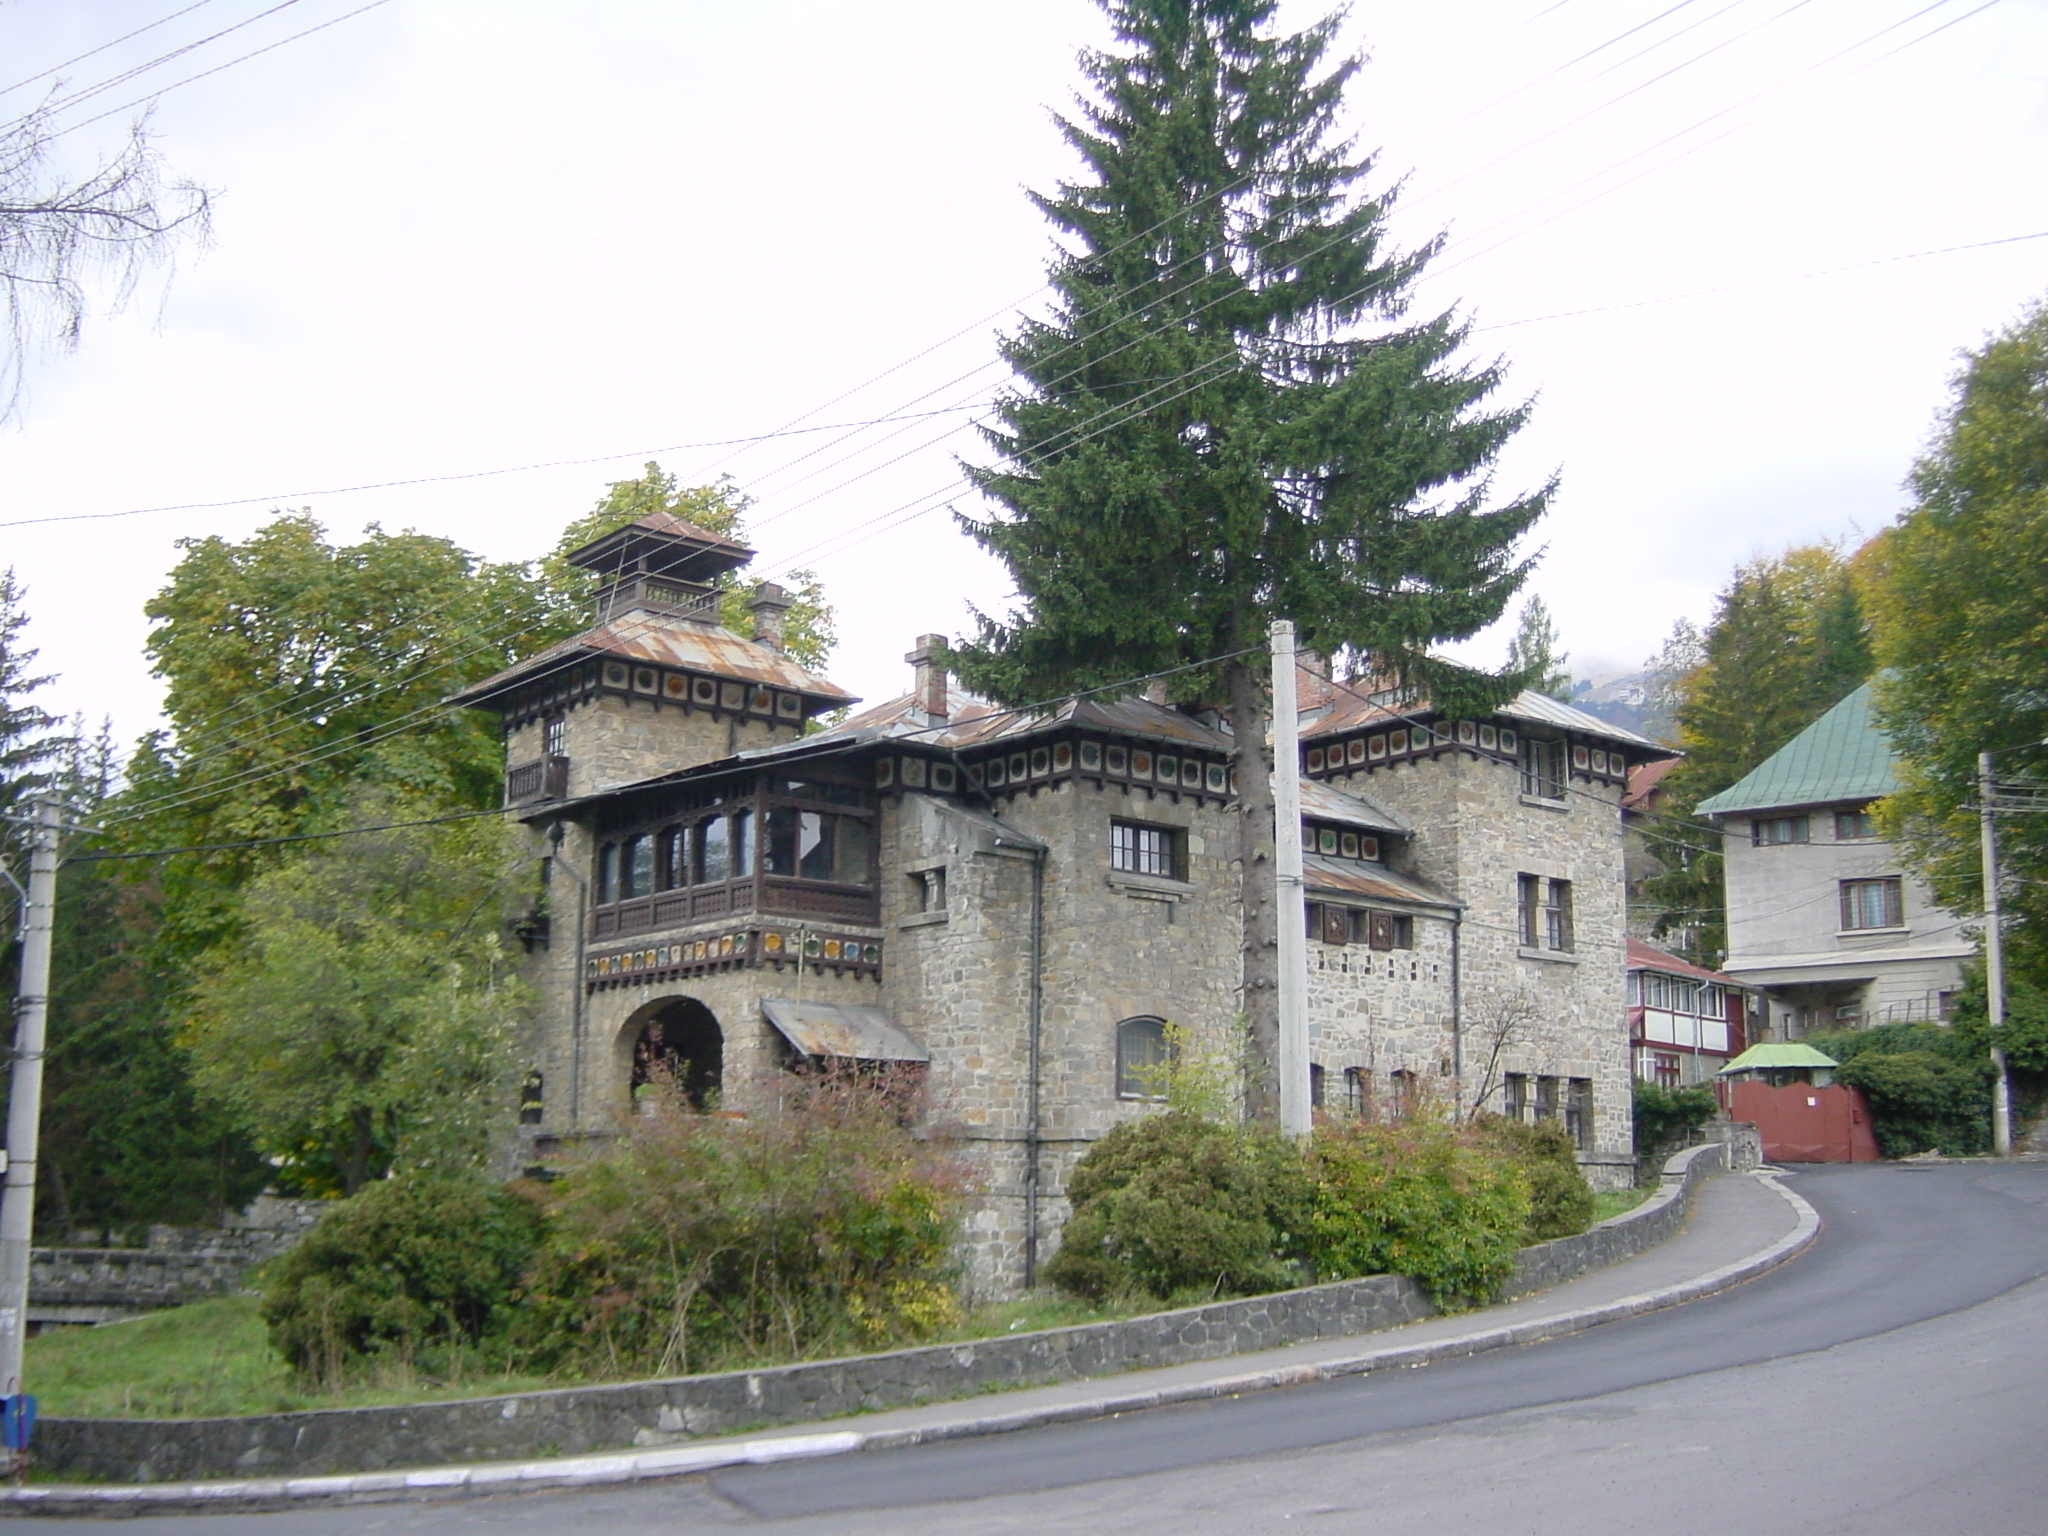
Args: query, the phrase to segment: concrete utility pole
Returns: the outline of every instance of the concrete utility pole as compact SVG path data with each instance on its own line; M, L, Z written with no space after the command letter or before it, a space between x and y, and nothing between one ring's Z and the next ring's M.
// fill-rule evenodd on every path
M2000 881L1994 802L1996 795L1992 751L1982 751L1978 758L1981 857L1986 921L1986 968L1987 1014L1995 1076L1993 1087L1993 1133L1995 1154L2003 1157L2011 1154L2011 1108L2010 1081L2003 1044L2006 1005L2002 939Z
M22 1391L22 1354L25 1341L47 1009L51 961L60 809L56 798L44 796L35 801L30 870L24 912L20 983L16 1001L17 1023L7 1122L7 1162L0 1200L0 1391L10 1395Z
M1300 793L1295 630L1290 620L1274 620L1270 626L1273 715L1271 734L1274 754L1273 791L1276 821L1275 875L1278 940L1278 1061L1280 1129L1285 1136L1307 1136L1311 1127L1311 1100L1307 1029L1305 907Z

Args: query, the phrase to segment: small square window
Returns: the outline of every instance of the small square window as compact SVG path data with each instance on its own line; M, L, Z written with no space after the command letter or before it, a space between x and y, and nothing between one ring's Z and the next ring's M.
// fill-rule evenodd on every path
M1521 793L1534 798L1560 800L1566 795L1566 745L1563 741L1522 738L1520 753Z
M1111 824L1111 863L1113 870L1168 879L1183 879L1183 834L1177 829L1115 819Z
M1834 814L1835 836L1838 841L1858 840L1875 838L1878 834L1874 815L1869 807L1853 811L1839 811Z
M1522 948L1566 952L1574 948L1571 890L1571 882L1525 874L1518 877L1518 914Z
M1841 881L1841 925L1844 930L1894 928L1903 925L1901 877L1885 877L1876 879Z
M947 910L946 870L944 866L915 872L911 876L914 910L921 913L938 913Z

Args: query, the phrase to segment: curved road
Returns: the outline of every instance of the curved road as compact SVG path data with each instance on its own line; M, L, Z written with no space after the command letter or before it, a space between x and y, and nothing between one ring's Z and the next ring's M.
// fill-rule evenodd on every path
M1784 1268L1719 1297L1556 1341L1420 1368L991 1438L722 1472L677 1483L442 1505L306 1509L271 1515L143 1519L132 1526L289 1536L364 1531L602 1531L608 1536L709 1531L873 1533L1098 1532L1422 1531L1449 1526L1512 1533L1857 1533L1861 1536L2034 1536L2048 1526L2048 1163L1809 1168L1791 1182L1826 1221L1817 1245Z

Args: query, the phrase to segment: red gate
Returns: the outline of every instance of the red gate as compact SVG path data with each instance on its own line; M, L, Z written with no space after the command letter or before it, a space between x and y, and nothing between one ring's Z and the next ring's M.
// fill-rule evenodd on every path
M1863 1162L1880 1160L1867 1106L1859 1090L1839 1085L1820 1087L1797 1083L1775 1088L1757 1080L1720 1084L1722 1103L1733 1119L1758 1125L1765 1159L1776 1162Z

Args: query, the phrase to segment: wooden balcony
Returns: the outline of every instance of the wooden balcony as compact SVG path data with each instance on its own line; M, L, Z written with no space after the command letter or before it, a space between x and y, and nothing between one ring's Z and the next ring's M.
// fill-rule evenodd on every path
M509 808L567 798L570 760L567 756L553 755L515 766L507 771L505 783L505 805Z

